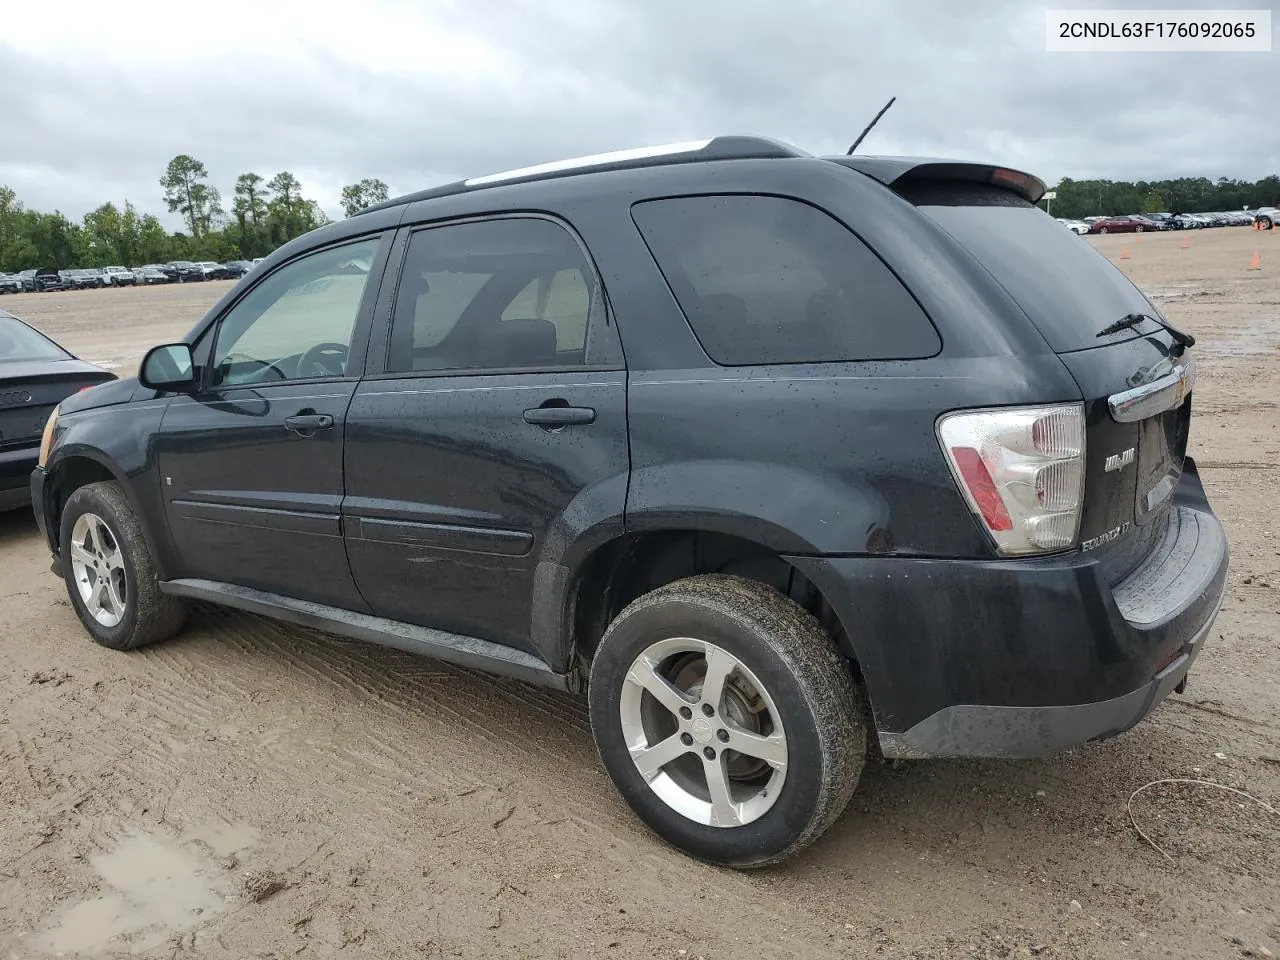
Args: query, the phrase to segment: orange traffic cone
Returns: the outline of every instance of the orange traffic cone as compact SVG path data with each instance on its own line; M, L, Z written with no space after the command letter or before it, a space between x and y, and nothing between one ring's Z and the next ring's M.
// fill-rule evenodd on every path
M1139 245L1143 243L1143 236L1139 233L1135 239L1135 243Z
M1258 231L1261 229L1260 222L1255 219L1253 223L1253 230Z
M1180 246L1181 249L1189 249L1190 245L1190 241L1189 237L1184 237Z
M1256 250L1252 256L1249 263L1248 270L1260 270L1260 255Z
M1131 259L1128 247L1127 246L1122 249L1122 252L1119 259Z

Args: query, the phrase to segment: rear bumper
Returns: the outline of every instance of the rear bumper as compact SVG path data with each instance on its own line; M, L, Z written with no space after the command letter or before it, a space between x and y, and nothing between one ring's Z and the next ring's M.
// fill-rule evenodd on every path
M1140 564L1114 585L1104 564L1087 552L1033 561L975 561L880 558L792 558L792 562L822 590L844 625L867 686L883 752L893 757L1038 757L1130 729L1182 683L1210 633L1225 592L1229 549L1221 526L1206 500L1193 461L1188 458L1173 504L1167 532Z
M30 503L29 477L38 460L38 445L0 452L0 511L7 511L25 506Z

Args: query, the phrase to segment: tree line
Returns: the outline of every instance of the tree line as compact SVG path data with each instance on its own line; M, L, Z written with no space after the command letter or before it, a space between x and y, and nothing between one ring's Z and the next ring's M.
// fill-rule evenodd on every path
M1053 216L1069 218L1163 212L1174 213L1220 212L1265 206L1280 206L1280 176L1273 175L1254 182L1224 178L1213 181L1207 178L1186 178L1158 181L1063 180L1054 188L1056 195L1049 206Z
M168 211L181 215L184 229L170 233L154 214L140 214L129 200L121 207L108 201L75 222L58 211L44 213L26 208L10 187L0 185L0 272L15 272L25 269L134 265L175 260L218 261L259 258L284 243L330 221L315 201L305 197L296 175L284 170L269 179L255 173L243 173L236 179L228 211L203 162L184 154L172 158L159 182ZM388 200L388 186L379 179L367 178L342 188L341 199L344 215L349 217L372 204Z

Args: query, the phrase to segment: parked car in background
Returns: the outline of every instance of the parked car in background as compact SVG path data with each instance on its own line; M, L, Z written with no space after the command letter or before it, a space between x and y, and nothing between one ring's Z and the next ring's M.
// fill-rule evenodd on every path
M136 281L132 270L122 266L108 266L101 269L102 274L107 284L117 286L135 285Z
M0 295L11 293L19 293L23 292L23 282L20 276L9 274L0 274Z
M78 289L101 288L107 286L107 281L101 272L95 268L82 268L67 271L67 279L72 289Z
M47 292L62 291L71 289L70 283L64 276L65 272L50 268L37 270L33 277L33 292Z
M1141 230L1141 224L1126 217L1118 216L1114 217L1104 217L1095 219L1090 225L1089 234L1107 234L1114 233L1135 232Z
M22 283L22 292L36 292L36 287L35 278L38 271L34 269L27 269L20 272L16 275Z
M231 275L223 264L209 261L204 261L196 264L202 271L206 280L215 280L230 279Z
M172 282L172 278L162 265L156 264L150 264L134 269L135 282L140 285L147 285L164 284Z
M1144 215L1127 215L1126 219L1129 219L1138 224L1137 232L1146 232L1164 230L1168 229L1167 225L1157 219Z
M1078 235L1088 234L1090 225L1082 221L1061 218L1057 218L1059 222Z
M1272 207L1262 207L1254 212L1252 222L1258 224L1261 229L1269 230L1280 223L1280 208Z
M626 803L662 838L703 861L749 868L788 859L834 824L855 791L871 744L888 758L1043 756L1129 730L1183 684L1213 631L1228 581L1228 544L1187 449L1196 365L1193 342L1112 265L1036 207L1046 187L1034 176L984 164L856 155L821 158L763 138L721 137L500 173L391 200L288 242L177 342L152 348L134 377L73 396L51 412L32 486L35 514L72 608L94 643L125 651L174 636L193 601L213 602L586 695L585 712L560 698L541 701L574 725L586 714L601 761ZM190 648L128 666L171 670ZM506 686L483 686L485 698L522 695Z
M30 475L37 463L42 432L55 405L73 393L93 385L116 379L113 374L80 360L10 313L0 310L0 511L24 506L30 502Z
M202 281L206 279L204 271L196 262L181 260L170 262L167 267L172 268L175 279L179 282L187 282Z
M253 265L250 261L242 260L233 260L228 262L223 265L229 278L238 278L244 276L251 270Z

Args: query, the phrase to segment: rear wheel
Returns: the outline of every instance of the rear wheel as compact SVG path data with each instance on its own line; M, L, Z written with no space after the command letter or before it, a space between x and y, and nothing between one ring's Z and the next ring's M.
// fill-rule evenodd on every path
M1099 233L1102 234L1106 234L1109 232L1107 227L1103 227L1099 229Z
M843 811L858 782L866 753L867 732L850 666L812 615L768 586L734 577L704 574L664 586L634 601L614 620L601 641L592 666L589 693L592 726L602 761L626 801L651 828L673 845L701 859L738 867L762 866L785 859L815 841Z
M89 484L74 491L63 510L60 529L60 551L69 598L86 629L97 642L112 649L129 650L170 637L180 629L186 617L186 604L160 592L154 565L141 526L118 485L113 482Z

